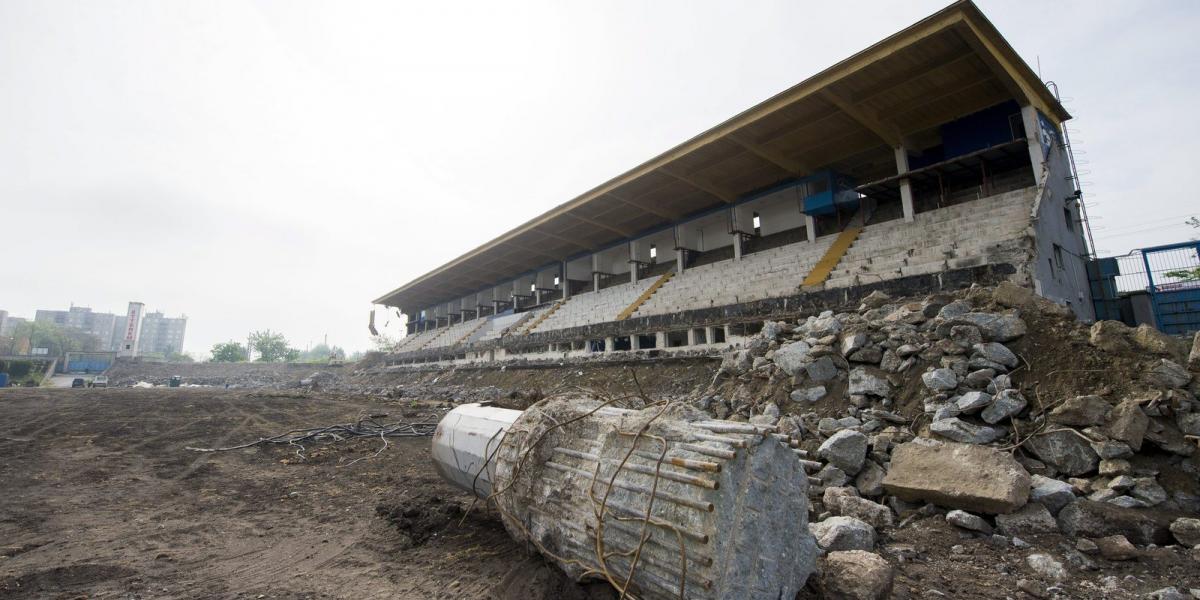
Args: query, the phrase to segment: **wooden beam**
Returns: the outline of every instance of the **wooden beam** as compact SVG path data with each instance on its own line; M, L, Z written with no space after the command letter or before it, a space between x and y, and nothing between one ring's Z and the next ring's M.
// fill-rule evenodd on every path
M824 88L820 94L827 100L852 119L869 130L891 147L900 147L905 145L901 135L894 126L883 121L866 109L858 106L848 100L838 93L829 88Z
M725 203L730 204L736 201L737 196L695 175L685 174L679 172L666 165L659 167L658 171L722 200Z
M977 56L965 43L962 49L912 71L893 74L875 86L860 94L856 94L848 98L855 104L861 104L869 101L882 94L892 91L901 86L927 77L935 73L952 67Z

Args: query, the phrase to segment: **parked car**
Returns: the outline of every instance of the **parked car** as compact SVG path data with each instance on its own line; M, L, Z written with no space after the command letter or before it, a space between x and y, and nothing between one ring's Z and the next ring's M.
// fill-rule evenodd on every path
M109 384L108 376L103 375L98 375L94 377L91 383L91 387L100 387L107 388Z
M71 386L73 388L82 388L86 387L86 381L82 378L73 378Z

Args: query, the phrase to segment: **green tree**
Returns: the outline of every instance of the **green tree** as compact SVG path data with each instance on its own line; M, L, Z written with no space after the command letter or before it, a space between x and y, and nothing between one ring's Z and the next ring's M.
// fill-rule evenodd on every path
M242 362L247 360L247 355L245 347L238 343L233 341L215 344L213 345L211 352L212 357L209 362Z
M282 334L268 330L257 331L250 334L250 345L259 355L258 361L265 362L291 361L299 358L300 352L290 347L285 337Z

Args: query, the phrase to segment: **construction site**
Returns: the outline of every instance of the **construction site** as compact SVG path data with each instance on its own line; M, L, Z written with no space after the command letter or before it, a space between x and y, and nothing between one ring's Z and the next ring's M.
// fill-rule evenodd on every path
M811 599L815 600L1089 598L1180 600L1200 598L1200 283L1200 241L1144 249L1136 261L1098 256L1059 90L1036 73L971 1L954 3L698 135L481 245L409 281L380 281L375 315L397 314L406 333L394 346L355 362L323 364L205 363L178 365L120 357L104 367L109 389L0 388L0 598L176 598Z

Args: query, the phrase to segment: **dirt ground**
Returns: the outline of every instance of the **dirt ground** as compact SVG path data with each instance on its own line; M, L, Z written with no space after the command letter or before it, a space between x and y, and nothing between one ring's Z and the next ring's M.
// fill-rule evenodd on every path
M471 505L469 496L441 482L429 462L428 438L393 439L379 456L380 440L366 439L302 449L278 445L218 453L198 453L185 448L233 445L299 428L351 422L367 414L389 413L391 419L415 418L447 406L401 398L336 395L292 390L248 390L203 388L7 389L0 394L0 600L32 598L454 598L610 600L616 597L605 584L577 585L512 541L492 512ZM1200 587L1199 557L1180 547L1150 549L1138 560L1116 563L1093 557L1088 565L1072 564L1069 582L1041 581L1023 562L1028 553L1047 552L1062 560L1071 553L1073 541L1057 534L1030 536L1031 549L1018 549L957 530L935 516L883 534L879 552L897 568L893 598L1137 598L1164 586ZM800 597L819 598L812 586Z
M473 511L462 521L471 498L442 483L429 464L428 438L396 439L378 457L347 464L378 451L380 440L366 439L304 450L304 461L289 447L254 448L222 453L198 453L184 448L231 445L298 428L350 422L365 414L389 413L393 419L431 411L419 404L275 391L162 388L89 390L8 389L0 394L0 598L606 598L605 587L575 585L512 542L497 520L484 510Z

